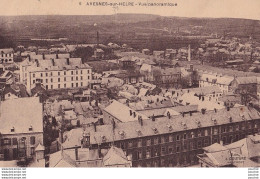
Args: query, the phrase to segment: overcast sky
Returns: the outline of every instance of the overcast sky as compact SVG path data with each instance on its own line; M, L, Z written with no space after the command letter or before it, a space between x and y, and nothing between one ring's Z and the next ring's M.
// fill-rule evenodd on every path
M131 7L120 7L116 12L119 13L133 13L156 14L164 16L198 17L233 17L251 19L256 19L260 20L260 0L127 0L99 0L99 2L163 2L178 3L177 7L143 7L139 6ZM107 7L87 6L85 2L92 2L98 0L0 0L0 15L102 15L113 14L115 13L113 8L109 6ZM81 5L78 4L81 2Z

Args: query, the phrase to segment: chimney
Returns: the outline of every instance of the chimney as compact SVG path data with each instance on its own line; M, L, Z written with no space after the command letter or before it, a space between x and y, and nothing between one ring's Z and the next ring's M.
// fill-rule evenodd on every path
M230 107L228 105L226 109L228 110L226 111L230 111Z
M217 113L217 109L215 107L214 109L215 113Z
M39 67L39 63L38 59L35 59L36 65L38 67Z
M113 130L115 130L116 124L113 118L112 123Z
M55 67L55 63L54 59L51 59L53 67L54 65Z
M58 59L58 53L56 53L56 59Z
M102 158L101 147L98 143L98 154L99 158Z
M202 114L205 114L206 110L207 109L202 108L201 111Z
M96 125L96 123L92 122L94 127L94 131L97 132Z
M63 142L63 134L62 130L59 130L59 139L61 145Z
M69 58L65 59L67 60L67 65L70 65Z
M130 114L131 117L132 115L132 110L129 110Z
M182 114L183 117L185 117L184 111Z
M78 155L78 149L76 145L75 148L76 146L75 151L75 157L76 161L79 160Z
M191 52L190 45L189 43L188 50L188 61L191 61Z
M133 116L135 119L136 115L136 112L133 112Z
M43 55L43 59L45 59L45 54L43 52L42 57Z
M138 120L140 125L143 126L143 121L142 116L138 116Z
M167 113L168 118L170 119L171 117L171 115L169 111Z
M99 32L97 30L97 46L99 46Z
M153 113L152 120L153 121L155 121L155 117Z
M190 110L189 114L190 112L190 116L192 116L192 112Z

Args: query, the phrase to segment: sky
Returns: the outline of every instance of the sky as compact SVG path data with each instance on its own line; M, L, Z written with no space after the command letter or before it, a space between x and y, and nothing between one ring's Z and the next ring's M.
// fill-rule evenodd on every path
M223 17L238 18L253 19L260 20L260 0L0 0L0 6L1 7L0 15L47 15L108 15L116 13L132 13L153 14L165 16L196 17L209 17L218 18ZM138 4L139 2L144 3L153 3L157 2L168 3L177 3L177 6L157 7L147 7L136 5L134 7L128 6L121 6L116 9L111 6L88 6L86 2L133 2Z

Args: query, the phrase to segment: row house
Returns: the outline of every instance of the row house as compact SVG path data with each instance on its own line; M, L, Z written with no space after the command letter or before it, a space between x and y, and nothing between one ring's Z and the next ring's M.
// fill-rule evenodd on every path
M198 164L198 160L197 155L203 153L203 148L214 143L222 143L225 145L244 138L248 135L259 133L260 121L260 114L255 110L244 107L230 108L225 109L193 114L173 116L170 113L167 117L157 118L152 118L144 120L139 115L138 120L125 123L119 123L113 122L109 125L97 126L86 128L83 131L88 134L85 138L81 136L81 129L72 130L73 134L62 144L66 148L72 148L79 143L81 138L81 143L87 142L90 150L100 148L108 148L112 145L123 149L127 156L132 159L132 163L133 167L164 167L187 166Z

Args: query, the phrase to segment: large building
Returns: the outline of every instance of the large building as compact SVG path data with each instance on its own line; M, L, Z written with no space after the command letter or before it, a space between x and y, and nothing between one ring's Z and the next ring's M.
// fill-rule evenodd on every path
M32 158L35 152L35 147L39 144L43 145L43 105L39 102L39 98L31 97L33 98L24 98L12 99L5 101L1 102L0 113L0 133L1 133L0 137L1 141L0 150L0 160L18 160L22 158Z
M239 140L246 137L246 136L260 132L260 114L252 108L243 106L235 108L216 110L199 113L173 116L169 113L167 117L155 118L144 120L140 117L136 120L123 123L114 123L107 125L87 127L84 132L88 134L86 138L89 144L89 149L102 148L107 148L112 145L122 148L128 157L132 158L132 163L133 167L161 167L184 166L188 166L198 164L198 160L197 155L203 153L203 148L212 144L221 142L225 145ZM74 129L69 132L66 141L62 144L66 148L73 148L77 145L80 145L82 141L82 129ZM130 115L131 113L126 114L124 115Z
M87 87L91 81L92 77L92 70L90 66L82 63L81 58L64 58L60 59L53 59L37 60L37 59L33 62L27 61L22 64L20 70L20 81L26 84L27 91L30 93L32 88L34 88L36 83L39 82L43 84L47 90L50 89L61 89L68 88Z

